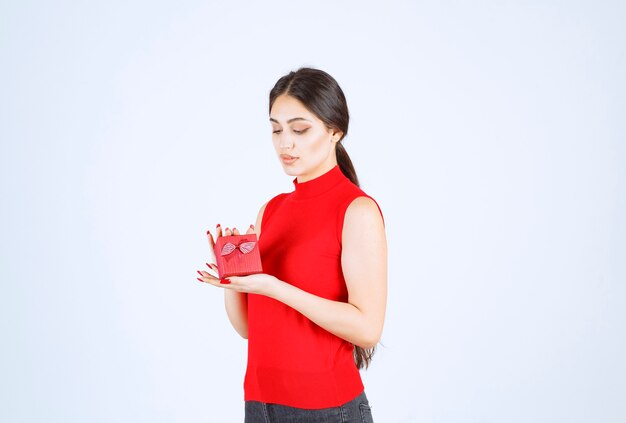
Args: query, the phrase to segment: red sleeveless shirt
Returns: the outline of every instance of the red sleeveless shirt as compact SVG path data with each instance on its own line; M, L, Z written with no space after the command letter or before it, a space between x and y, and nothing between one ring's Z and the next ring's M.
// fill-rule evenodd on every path
M248 294L248 360L244 383L245 399L309 409L336 407L351 400L363 391L364 387L353 357L353 345L320 327L294 309L276 300L262 295ZM339 167L335 167L328 172L303 184L294 180L295 189L292 193L279 194L268 202L264 211L258 243L264 272L315 295L337 301L347 302L348 294L341 267L342 231L345 213L351 202L358 197L365 196L371 198L344 176Z

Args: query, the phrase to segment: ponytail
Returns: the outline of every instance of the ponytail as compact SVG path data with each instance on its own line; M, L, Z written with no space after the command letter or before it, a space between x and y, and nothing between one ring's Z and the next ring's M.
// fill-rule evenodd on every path
M341 141L336 144L336 156L338 165L344 175L353 183L357 186L360 186L359 183L354 166L344 146Z

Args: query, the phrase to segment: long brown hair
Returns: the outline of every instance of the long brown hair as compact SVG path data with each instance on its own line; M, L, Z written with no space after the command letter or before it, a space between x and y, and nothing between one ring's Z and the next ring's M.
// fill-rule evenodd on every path
M359 186L358 178L352 162L342 142L348 132L349 118L349 113L345 96L342 90L334 78L327 73L318 69L303 67L280 78L270 92L269 97L269 112L277 97L284 94L291 96L299 100L307 109L318 117L328 128L337 129L343 133L342 137L336 145L336 155L338 166L342 172L350 181ZM357 368L368 368L375 351L375 346L367 349L354 345L354 358Z

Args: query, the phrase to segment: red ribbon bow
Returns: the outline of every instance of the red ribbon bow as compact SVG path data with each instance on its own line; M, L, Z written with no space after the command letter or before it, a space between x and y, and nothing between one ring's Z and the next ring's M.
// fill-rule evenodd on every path
M230 254L237 249L244 254L248 254L254 249L256 242L252 241L244 241L242 240L237 246L229 242L224 245L221 252L221 256L225 256Z

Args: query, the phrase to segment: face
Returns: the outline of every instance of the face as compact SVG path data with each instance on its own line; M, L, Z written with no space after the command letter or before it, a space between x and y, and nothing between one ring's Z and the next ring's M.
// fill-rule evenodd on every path
M297 99L288 95L280 95L273 104L270 113L270 120L272 127L272 136L273 144L284 170L288 175L296 176L299 182L305 182L315 178L327 172L337 164L335 150L336 143L341 137L341 131L327 128L323 122L312 113Z

